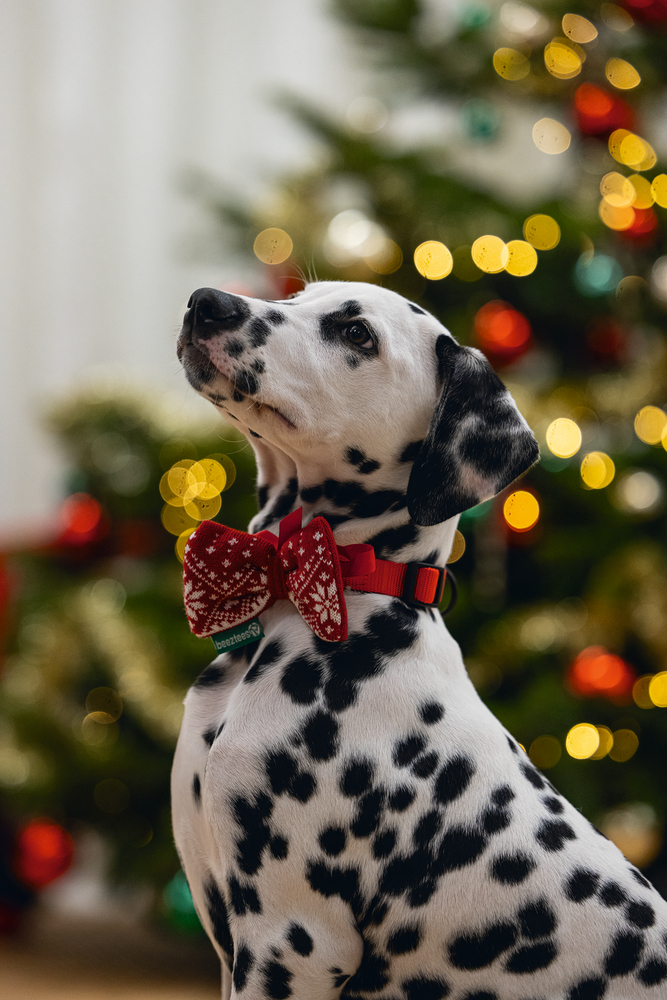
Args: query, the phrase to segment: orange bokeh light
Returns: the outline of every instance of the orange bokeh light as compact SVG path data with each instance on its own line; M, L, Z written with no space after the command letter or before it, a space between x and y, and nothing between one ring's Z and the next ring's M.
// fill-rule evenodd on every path
M634 115L630 106L622 99L591 83L585 83L577 88L574 97L574 106L580 130L587 135L598 135L619 128L630 128L634 123Z
M480 346L489 353L505 359L516 357L525 351L529 345L532 335L530 323L524 315L503 301L493 301L488 303L477 312L474 322L475 329Z
M14 867L17 876L26 884L33 888L41 888L62 875L71 865L74 849L73 840L68 832L50 819L41 818L30 821L20 832L17 841L17 850Z
M593 646L585 649L576 657L569 670L568 681L570 688L577 694L589 697L603 696L615 700L628 700L631 696L633 684L636 678L633 670L620 656L610 653L602 646Z

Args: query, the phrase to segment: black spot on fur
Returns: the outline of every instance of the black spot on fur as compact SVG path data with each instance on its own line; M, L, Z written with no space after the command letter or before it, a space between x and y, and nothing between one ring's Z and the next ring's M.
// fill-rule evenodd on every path
M440 757L434 750L429 753L420 755L413 763L411 769L412 773L418 778L425 779L431 776L439 764Z
M422 816L416 826L413 833L413 841L416 846L425 846L431 843L440 831L443 823L443 815L440 810L434 809Z
M522 852L518 852L514 854L503 854L496 857L492 862L490 868L490 874L495 880L504 884L513 885L519 884L527 878L537 866L535 860L530 856Z
M644 902L630 902L626 909L626 917L629 922L638 928L645 929L652 926L655 922L655 912L652 906Z
M237 915L242 916L249 912L257 914L261 914L262 910L258 894L254 887L250 883L242 884L232 875L228 880L228 886L230 894L231 905L234 911Z
M450 760L441 770L435 782L434 794L436 799L443 805L455 800L463 794L468 786L475 772L475 767L471 759L462 755L457 755Z
M440 703L436 701L429 701L422 704L419 709L419 713L422 720L425 724L430 725L436 724L443 718L445 711L444 706Z
M269 849L273 857L278 860L283 860L287 858L289 845L287 840L284 836L276 835L271 838L269 845Z
M560 820L547 820L541 824L536 833L536 839L545 850L552 852L560 851L564 848L566 840L571 840L576 839L576 834L572 827L564 821Z
M449 946L449 959L452 965L460 969L470 970L483 968L491 964L502 952L507 950L514 945L517 937L517 930L514 924L507 922L499 921L482 932L458 936Z
M398 767L406 767L423 751L426 745L426 741L424 737L418 734L414 734L400 740L395 744L392 756L394 764Z
M510 749L513 753L518 754L519 752L519 748L515 742L511 737L507 736L506 738Z
M358 797L368 791L371 786L374 772L374 767L371 761L364 759L353 759L347 763L343 772L340 782L340 788L343 794L349 797Z
M224 682L227 671L226 666L218 662L218 660L214 660L213 662L206 666L194 682L194 687L201 688L208 688L213 687Z
M346 843L347 835L344 829L340 827L329 826L320 833L319 838L319 842L322 849L330 856L336 856L344 850Z
M526 763L522 763L521 770L528 781L538 790L544 788L545 784L543 777L536 768Z
M287 939L294 950L299 954L306 957L312 953L314 945L313 939L303 926L296 923L292 923L287 934Z
M313 775L308 772L302 772L296 774L290 784L288 790L288 794L293 798L303 803L307 803L316 790L317 784Z
M406 546L413 543L418 538L418 528L411 520L399 527L387 529L370 538L369 542L374 548L378 558L389 558L395 553Z
M466 993L462 1000L498 1000L498 996L497 993L483 990L467 993Z
M253 875L260 868L262 861L262 854L270 838L270 833L267 820L273 810L273 804L270 798L262 793L253 800L239 796L235 797L232 802L233 815L243 834L237 841L237 851L236 858L241 871L248 875Z
M364 943L364 948L361 962L356 972L348 983L343 995L347 997L359 992L378 992L389 982L388 963L384 957L377 953L372 944L367 939Z
M407 786L401 786L392 792L389 797L388 803L388 807L391 811L398 812L403 812L411 805L415 798L416 794L415 790Z
M404 508L407 504L407 498L401 491L388 489L378 490L367 489L358 482L352 480L343 482L330 478L323 483L323 489L325 497L338 507L345 509L353 516L360 518L369 518L378 516L390 510L395 511Z
M214 726L207 730L202 734L202 738L209 748L212 746L217 734L217 727Z
M522 974L531 973L549 966L557 956L558 952L556 945L551 940L537 944L522 946L509 956L504 966L506 971L516 974Z
M312 759L319 761L325 761L335 757L338 750L339 740L338 741L339 724L333 716L321 710L317 710L306 721L301 731L301 736Z
M402 927L393 932L387 940L386 951L391 954L396 955L405 954L417 950L421 941L421 931L419 925L411 925Z
M296 704L311 704L315 699L322 680L322 665L318 661L303 655L287 664L283 671L280 681L281 688Z
M405 994L406 1000L442 1000L449 995L450 989L447 983L443 980L424 977L420 977L407 980L401 984ZM490 1000L495 1000L495 996Z
M223 342L224 349L228 356L235 359L241 356L245 350L245 346L242 341L235 337L231 337Z
M406 893L409 906L418 907L426 904L436 890L439 879L446 873L466 866L476 860L486 847L486 838L480 834L461 827L454 827L444 834L436 851L428 846L417 846L415 851L396 854L387 864L380 879L380 890L387 895L397 896Z
M559 799L553 796L551 796L544 799L543 803L550 812L554 814L562 814L564 811L564 805Z
M289 984L292 978L292 973L283 965L277 961L271 961L266 963L262 970L264 978L264 985L267 996L274 1000L286 1000L292 994L292 990Z
M234 962L233 973L233 979L235 990L240 993L246 985L248 975L254 962L254 958L248 947L243 943L239 948Z
M607 990L607 980L600 977L596 977L583 980L572 986L568 994L568 1000L602 1000Z
M267 312L264 317L265 321L273 325L280 325L284 323L287 318L285 314L277 310L272 309Z
M260 510L265 506L268 500L269 488L270 487L266 484L257 487L257 494L258 506Z
M261 652L252 663L249 670L245 674L243 679L245 683L251 683L256 680L263 674L266 669L282 656L283 648L281 641L273 640L266 644Z
M582 868L575 868L567 880L564 887L566 898L577 903L581 902L589 898L595 894L601 877L595 872Z
M298 770L297 760L285 750L270 751L267 756L265 766L272 790L277 796L288 790Z
M511 822L511 812L503 808L491 808L484 811L481 818L482 827L487 834L492 835L500 832L508 827Z
M615 935L612 946L606 958L605 965L605 971L611 977L624 975L635 969L640 960L644 946L644 941L642 935L632 932L623 932Z
M256 317L247 326L248 338L252 347L256 348L264 346L271 332L269 325L262 318Z
M424 310L423 310L412 303L408 302L408 305L411 311L416 314L421 315L425 315L425 314Z
M637 977L646 987L656 985L664 981L667 977L667 964L663 961L655 959L651 959L636 973Z
M652 886L648 879L646 879L636 868L632 867L629 869L632 876L638 884L648 889L652 889Z
M372 473L381 467L381 463L377 460L369 459L362 450L358 448L348 447L345 454L346 460L351 464L357 467L359 472L364 475Z
M423 444L423 440L419 440L410 443L405 446L399 457L398 461L402 463L411 462L415 460Z
M286 487L278 496L275 500L272 506L261 519L256 528L256 532L263 530L276 521L280 520L292 510L298 491L298 480L294 477L289 480Z
M226 904L214 879L210 878L204 885L208 913L211 923L214 937L227 959L228 964L231 968L234 956L234 948L229 925Z
M628 895L624 889L618 883L611 881L601 887L598 894L602 904L608 907L617 907L628 900Z
M372 853L376 859L383 859L389 857L393 851L396 844L397 834L396 830L392 828L384 831L374 839L372 847Z
M522 936L532 939L548 936L554 931L557 925L556 915L545 899L539 899L523 907L517 914L521 927Z
M515 793L509 785L504 785L497 788L492 792L491 799L494 804L501 807L506 805L515 798Z
M320 484L309 487L304 487L300 492L300 496L303 501L307 503L313 503L320 499L323 493L323 488Z
M367 837L376 832L382 819L386 797L384 790L380 788L376 788L359 799L355 816L351 826L351 831L355 837L360 838Z
M192 788L195 804L199 809L201 802L201 783L198 774L194 774L193 783Z
M313 890L328 898L338 897L351 904L359 899L359 870L352 866L341 866L329 865L323 862L309 862L306 871L306 877Z

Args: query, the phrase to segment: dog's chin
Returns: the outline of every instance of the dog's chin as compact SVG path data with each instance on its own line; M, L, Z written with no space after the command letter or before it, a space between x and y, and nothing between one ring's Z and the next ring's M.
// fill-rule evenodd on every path
M219 371L206 354L192 344L188 344L178 351L178 356L183 368L187 381L196 391L200 392L219 376Z

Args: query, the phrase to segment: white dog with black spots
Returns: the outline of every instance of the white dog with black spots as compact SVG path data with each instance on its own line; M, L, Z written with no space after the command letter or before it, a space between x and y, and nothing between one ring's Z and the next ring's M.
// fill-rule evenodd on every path
M188 692L172 781L174 836L199 916L222 961L224 996L252 1000L649 1000L667 997L667 904L644 877L554 789L480 700L466 673L459 647L434 609L413 607L399 598L345 590L350 636L340 643L317 638L290 602L282 599L260 617L265 637L214 659ZM177 349L189 383L247 436L256 454L260 510L248 530L276 530L282 517L302 506L305 523L320 514L329 521L338 544L371 543L380 559L446 564L459 513L500 492L539 458L534 438L507 391L478 350L460 346L433 316L391 291L363 283L322 282L309 285L289 301L269 302L202 288L191 297Z

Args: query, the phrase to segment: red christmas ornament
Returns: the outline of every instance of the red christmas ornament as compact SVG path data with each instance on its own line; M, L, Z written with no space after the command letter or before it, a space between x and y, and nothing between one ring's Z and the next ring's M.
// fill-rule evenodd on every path
M50 819L42 818L31 821L19 832L14 863L15 874L22 882L34 889L38 889L50 883L64 873L71 865L74 850L73 841L68 832Z
M624 702L630 700L636 676L633 670L620 656L610 653L603 646L594 646L584 649L575 659L568 670L567 681L568 685L575 694L586 697L606 697L613 701Z
M483 351L497 364L507 364L522 355L530 346L532 335L530 323L526 317L507 303L502 301L491 301L484 306L475 314L474 325L478 342Z
M591 83L583 83L577 89L574 96L574 107L578 128L584 135L595 136L601 136L620 128L633 130L635 121L635 116L631 107L621 98Z

